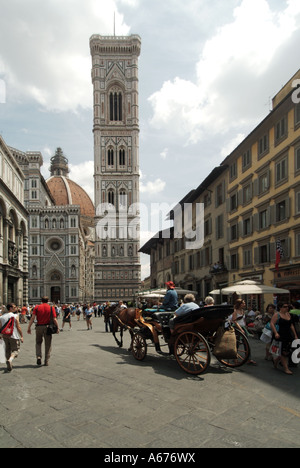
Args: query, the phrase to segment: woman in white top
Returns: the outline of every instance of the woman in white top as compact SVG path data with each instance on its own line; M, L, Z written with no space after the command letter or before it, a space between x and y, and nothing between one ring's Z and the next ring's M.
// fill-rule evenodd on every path
M20 347L20 342L24 343L23 342L23 334L20 326L19 319L17 312L17 308L15 304L7 304L7 312L0 316L0 329L8 322L11 317L14 317L14 327L12 335L8 336L2 335L5 345L5 349L7 370L10 371L12 370L12 365L13 359L17 358L19 353Z
M86 316L87 330L92 329L92 321L93 307L89 304L87 309L86 310Z

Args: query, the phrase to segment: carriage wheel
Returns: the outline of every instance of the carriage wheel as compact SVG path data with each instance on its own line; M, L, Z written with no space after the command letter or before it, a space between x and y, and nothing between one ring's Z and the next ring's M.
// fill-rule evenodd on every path
M182 332L176 340L174 348L174 353L177 361L180 367L186 372L191 374L198 375L205 372L210 363L211 357L210 349L206 341L203 336L195 332Z
M234 368L236 367L240 367L246 363L249 360L250 356L250 346L249 342L247 338L241 331L236 328L235 329L237 349L237 358L233 359L218 359L221 363L228 367Z
M134 358L140 361L141 361L146 357L147 351L147 344L145 339L142 335L142 334L138 332L133 335L131 347L131 351Z

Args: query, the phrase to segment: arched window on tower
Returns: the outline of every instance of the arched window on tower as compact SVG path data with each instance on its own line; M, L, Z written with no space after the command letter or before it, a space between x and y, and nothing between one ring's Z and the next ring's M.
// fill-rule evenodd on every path
M108 166L114 166L114 151L111 147L109 150L108 148Z
M126 192L125 190L121 190L119 196L119 203L120 207L124 208L127 207L127 197Z
M110 121L122 121L122 93L120 92L111 92L109 96L110 108Z
M119 151L119 165L121 166L125 166L125 149L121 148Z
M112 205L116 204L115 203L114 191L110 190L108 192L108 203Z

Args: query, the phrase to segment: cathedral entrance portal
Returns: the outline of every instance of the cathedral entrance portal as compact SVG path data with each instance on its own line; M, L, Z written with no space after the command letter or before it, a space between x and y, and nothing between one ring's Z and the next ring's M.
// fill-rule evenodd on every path
M53 286L55 287L51 287L51 302L57 304L61 302L61 288L57 286Z

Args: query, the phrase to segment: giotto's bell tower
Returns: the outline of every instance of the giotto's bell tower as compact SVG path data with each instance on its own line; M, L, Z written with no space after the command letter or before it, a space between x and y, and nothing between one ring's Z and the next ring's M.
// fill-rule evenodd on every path
M138 79L138 59L141 47L141 40L138 34L124 37L93 35L90 40L90 47L92 59L92 80L94 91L94 172L96 219L95 268L95 300L99 302L107 300L113 301L122 300L132 301L140 285L139 232L139 104Z

